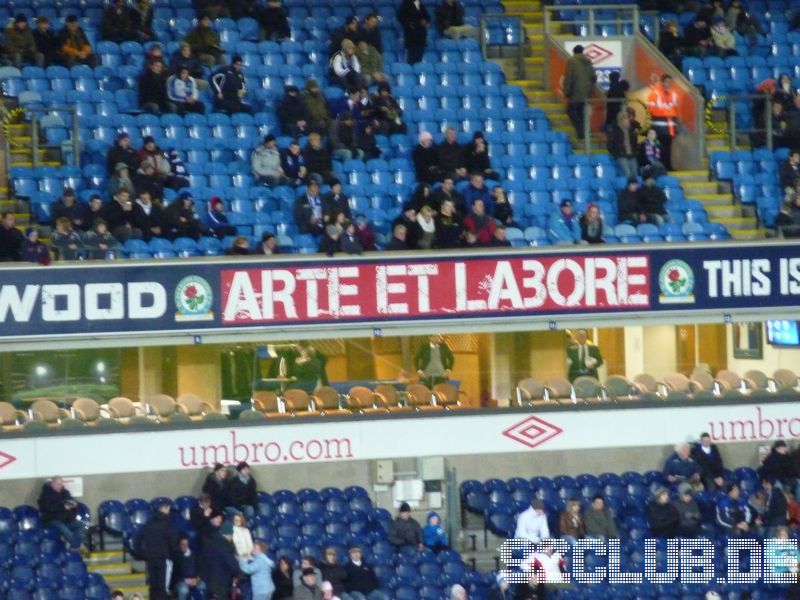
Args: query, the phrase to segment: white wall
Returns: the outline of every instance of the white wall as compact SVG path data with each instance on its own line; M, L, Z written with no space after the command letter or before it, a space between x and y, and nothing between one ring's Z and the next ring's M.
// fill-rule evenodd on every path
M738 359L733 357L733 333L732 326L726 327L728 354L727 359L728 369L740 374L750 370L760 370L770 376L778 369L783 368L791 369L796 372L800 371L800 347L794 348L778 347L768 344L766 340L766 324L762 330L763 359L759 360L753 359Z
M677 347L675 326L670 325L663 326L629 326L625 328L626 375L630 380L638 374L645 373L650 374L660 381L667 374L674 373L677 369Z

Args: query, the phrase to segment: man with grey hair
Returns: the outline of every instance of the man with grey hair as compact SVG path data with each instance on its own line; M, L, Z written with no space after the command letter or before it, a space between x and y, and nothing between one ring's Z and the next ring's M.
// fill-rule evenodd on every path
M568 378L571 382L582 376L586 376L598 378L598 368L604 363L599 347L588 342L588 332L584 329L578 329L575 333L575 343L567 349Z
M671 484L678 484L686 481L696 487L702 487L701 473L701 469L699 465L691 456L691 448L689 444L684 441L675 445L674 452L666 461L664 467L664 474L667 480Z
M57 529L74 550L81 547L83 543L85 527L84 523L77 518L77 512L78 504L64 484L62 476L55 476L43 485L38 501L38 505L43 525L51 525Z

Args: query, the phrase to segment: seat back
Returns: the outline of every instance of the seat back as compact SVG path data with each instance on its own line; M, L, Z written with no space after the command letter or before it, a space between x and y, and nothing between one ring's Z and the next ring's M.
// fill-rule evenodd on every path
M652 375L646 374L639 374L634 377L634 383L638 385L644 392L657 393L658 389L658 385L656 379Z
M399 397L397 390L394 386L387 384L379 384L374 389L374 393L385 401L388 406L397 406Z
M730 370L723 369L717 372L716 378L729 390L736 390L740 387L742 379L738 374Z
M0 401L0 426L14 426L21 425L24 420L24 413L16 409L11 403L4 401Z
M789 369L783 368L775 371L772 378L776 381L778 388L795 388L798 384L798 377L796 373Z
M41 399L34 402L31 406L31 412L35 420L50 424L54 424L58 423L62 413L58 406L53 401L46 399Z
M769 379L765 373L759 370L749 370L744 373L744 379L750 383L752 388L762 390L767 388Z
M100 408L98 404L95 400L88 398L78 398L72 402L72 410L75 418L86 423L94 424L100 417Z
M621 398L635 396L638 390L636 386L626 378L620 375L611 375L606 379L605 386L615 398Z
M189 393L185 393L177 396L176 403L177 407L180 412L190 417L199 417L203 415L204 411L204 403L197 395Z
M355 386L348 391L349 406L352 408L357 410L372 409L376 398L370 389L364 386Z
M433 406L436 401L432 392L427 386L417 383L407 384L406 391L412 403L416 406Z
M443 382L434 384L433 391L437 398L437 403L441 406L446 407L460 406L459 391L456 386L448 382Z
M572 384L566 379L562 377L551 377L545 381L545 386L552 390L554 396L560 398L568 398L572 396L573 390Z
M313 395L317 410L325 409L323 410L334 411L340 409L340 396L337 390L329 386L322 386L315 391Z
M147 398L147 403L150 407L151 411L159 417L163 418L167 418L173 415L176 410L176 403L173 398L165 394L155 394Z
M687 392L687 393L691 391L690 386L690 381L683 373L672 373L664 377L664 382L670 391Z
M597 398L600 393L600 383L596 378L588 376L582 376L575 379L573 383L573 387L575 390L576 396L582 398Z
M690 383L702 390L710 391L714 389L715 380L711 373L706 371L697 371L693 373Z
M268 390L255 390L252 399L255 406L258 410L264 413L284 413L283 405L280 402L278 396L274 391Z
M134 403L129 399L125 397L116 397L110 399L107 404L116 418L125 419L132 418L136 413Z
M520 403L543 399L545 390L544 385L532 378L526 378L518 381L517 388L518 400Z
M301 412L310 411L311 406L309 402L310 398L306 391L299 389L290 389L283 392L282 397L286 405L287 410Z

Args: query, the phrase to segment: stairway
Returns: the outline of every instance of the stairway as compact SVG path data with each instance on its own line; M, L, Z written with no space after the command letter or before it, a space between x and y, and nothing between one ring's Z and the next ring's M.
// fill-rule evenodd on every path
M148 596L143 563L132 561L130 556L123 557L122 548L110 550L92 552L84 559L90 572L99 573L103 576L111 591L119 589L123 591L128 598L129 594L138 593L144 598ZM108 544L109 548L114 544Z

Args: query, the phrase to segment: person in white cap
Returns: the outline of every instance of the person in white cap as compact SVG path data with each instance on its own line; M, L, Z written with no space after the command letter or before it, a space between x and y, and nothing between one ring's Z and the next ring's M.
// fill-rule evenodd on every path
M511 600L513 595L510 589L510 585L502 572L496 576L497 587L492 589L488 597L488 600Z
M323 600L340 600L340 598L334 595L333 584L329 581L325 581L321 584L321 588L322 596Z

